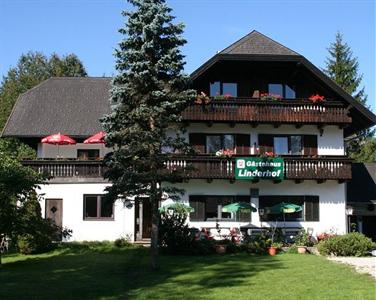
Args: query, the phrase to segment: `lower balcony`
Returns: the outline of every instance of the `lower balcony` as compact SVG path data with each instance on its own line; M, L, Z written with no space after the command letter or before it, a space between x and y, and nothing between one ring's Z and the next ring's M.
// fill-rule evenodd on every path
M315 180L320 183L326 180L336 180L343 182L351 179L351 166L352 160L342 156L319 157L319 158L287 156L283 158L283 176L285 180L294 180L298 183L304 180ZM41 173L43 173L51 177L50 182L106 182L103 178L104 172L104 168L101 161L58 160L31 160L27 161L22 161L23 165L28 166ZM209 181L215 179L226 179L231 181L235 181L235 158L225 158L209 156L181 157L172 157L166 164L167 171L172 172L180 168L191 166L191 170L186 171L186 179L206 179Z

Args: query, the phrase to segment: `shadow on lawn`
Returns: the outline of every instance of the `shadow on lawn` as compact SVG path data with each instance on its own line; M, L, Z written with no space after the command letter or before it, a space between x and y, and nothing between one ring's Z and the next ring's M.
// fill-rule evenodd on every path
M249 278L259 272L266 270L282 268L281 264L278 259L265 256L254 256L243 254L219 256L215 255L207 256L161 256L161 269L157 272L152 272L149 267L149 256L148 249L133 248L124 250L100 251L80 251L70 250L57 256L42 258L29 258L25 260L6 264L0 270L0 299L103 299L107 298L116 299L135 298L140 297L154 299L199 298L199 295L208 295L213 288L238 286L244 284L244 288L250 288Z

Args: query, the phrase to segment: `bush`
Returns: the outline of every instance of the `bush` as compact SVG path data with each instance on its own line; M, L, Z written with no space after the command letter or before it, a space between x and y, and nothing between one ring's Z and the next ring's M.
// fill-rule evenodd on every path
M159 244L167 253L172 254L186 254L191 246L194 239L194 236L188 226L186 221L188 216L187 212L177 212L175 211L171 213L167 211L161 213L159 229Z
M120 237L122 238L119 238L114 241L114 245L119 248L121 248L130 247L131 245L130 241L128 241L130 240L124 237Z
M354 232L344 235L336 236L320 241L318 245L318 249L321 255L325 255L348 256L363 256L367 255L369 251L376 248L376 244L369 238L360 233Z
M266 235L264 234L260 234L248 240L242 248L246 250L249 253L261 254L265 254L268 250L272 243L270 238Z
M201 255L206 255L215 253L215 244L216 244L214 240L203 239L201 240L193 240L190 247L188 248L187 249L186 254Z

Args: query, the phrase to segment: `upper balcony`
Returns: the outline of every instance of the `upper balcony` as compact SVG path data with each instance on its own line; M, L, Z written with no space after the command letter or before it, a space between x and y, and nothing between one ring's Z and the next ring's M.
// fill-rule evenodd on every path
M315 180L320 183L326 180L335 180L342 182L351 179L351 160L343 156L311 157L289 156L284 157L284 180L294 180L298 183L304 180ZM105 169L101 161L60 160L38 160L22 161L23 165L28 166L41 173L51 176L50 183L89 182L94 182L98 183L107 181L103 177ZM193 170L186 170L185 179L205 179L209 181L216 179L235 180L235 158L226 158L202 155L203 156L185 157L173 156L166 164L166 169L170 172L183 167L192 166Z
M283 124L294 124L298 127L305 125L314 124L319 126L330 125L337 125L342 128L351 123L351 118L348 114L348 110L341 103L328 101L317 104L313 103L307 99L281 99L280 101L264 100L248 98L232 98L227 100L217 100L211 99L209 104L191 104L183 113L183 120L187 122L205 122L210 123L214 122L231 123L248 123L256 126L259 124L273 124L276 126Z

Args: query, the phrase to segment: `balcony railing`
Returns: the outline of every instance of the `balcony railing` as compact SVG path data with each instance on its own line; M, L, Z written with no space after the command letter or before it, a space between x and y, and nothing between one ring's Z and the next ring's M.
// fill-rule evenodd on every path
M334 124L342 126L351 123L351 117L348 116L348 110L340 103L329 101L318 104L315 104L310 101L302 99L298 100L285 99L280 101L264 101L257 99L245 99L238 98L226 100L213 100L208 104L193 104L183 111L183 120L191 122L221 122L260 123L272 123L277 124L281 123L294 124Z
M351 160L344 157L321 157L317 158L301 157L286 157L284 159L284 178L288 180L336 180L343 181L351 179ZM103 181L104 168L101 161L56 160L35 160L31 161L22 161L23 164L30 167L39 172L50 176L56 181L64 181L65 178L70 181L88 179L94 181ZM222 179L235 180L235 158L224 158L209 156L196 156L194 157L173 157L165 164L168 171L172 172L176 169L190 167L186 172L186 179Z
M298 157L284 157L284 178L290 180L347 180L351 179L351 160L344 157L322 157L318 158ZM182 157L173 159L167 162L167 169L172 171L182 167L192 166L193 170L187 171L187 178L192 179L227 179L231 180L235 179L235 159L212 157L194 157L186 158Z

